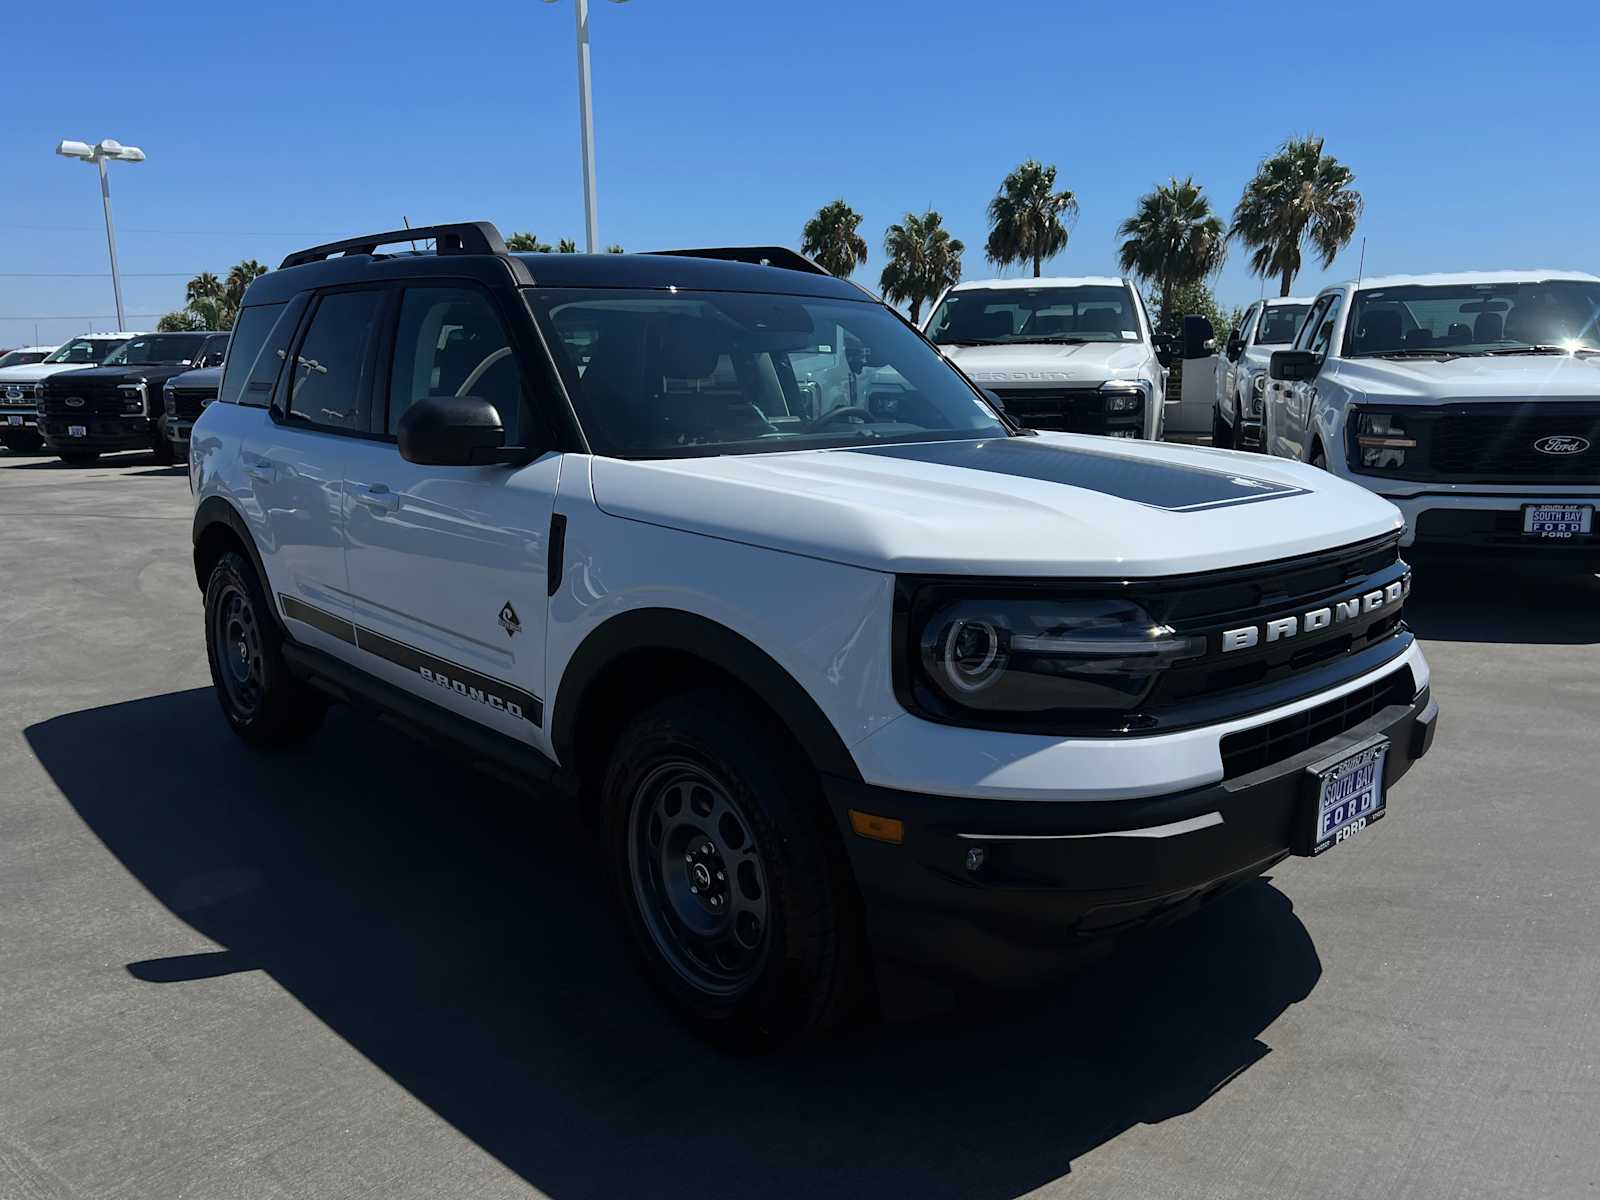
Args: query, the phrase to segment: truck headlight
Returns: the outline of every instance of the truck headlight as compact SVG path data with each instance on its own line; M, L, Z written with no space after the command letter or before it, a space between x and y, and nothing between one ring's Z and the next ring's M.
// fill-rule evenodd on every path
M1266 375L1258 373L1252 379L1250 402L1250 415L1258 417L1262 415L1267 381Z
M1160 674L1176 663L1205 654L1205 638L1179 635L1133 602L1113 597L1045 598L991 598L980 595L950 595L945 588L911 603L909 644L902 648L903 674L918 710L955 723L1032 725L1087 714L1107 715L1132 710L1146 698Z
M145 384L124 384L117 387L122 400L123 415L141 415L145 413L146 397Z
M1151 386L1144 381L1122 380L1112 380L1102 384L1099 390L1104 398L1104 411L1109 414L1127 414L1139 412L1145 405Z
M1360 469L1368 470L1391 470L1405 467L1407 450L1416 448L1417 442L1414 437L1408 436L1403 417L1399 414L1379 412L1362 412L1357 415L1356 438Z
M171 417L176 415L176 403L175 392L170 384L163 387L163 410L166 415Z

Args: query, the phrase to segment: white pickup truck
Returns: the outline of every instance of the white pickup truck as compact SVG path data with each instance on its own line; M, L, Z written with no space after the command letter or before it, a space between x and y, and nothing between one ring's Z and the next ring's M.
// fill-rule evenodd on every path
M1225 448L1262 449L1262 416L1271 353L1291 345L1312 302L1309 298L1286 297L1259 300L1247 309L1238 327L1231 331L1219 357L1215 376L1216 398L1212 419L1213 445Z
M1265 441L1271 454L1310 462L1369 488L1399 506L1407 524L1402 544L1479 560L1498 555L1519 566L1537 563L1584 571L1600 570L1600 536L1595 521L1600 479L1600 276L1572 272L1503 271L1376 278L1329 287L1318 295L1291 348L1272 354L1265 415Z
M985 279L957 284L942 294L923 327L925 335L1023 426L1034 429L1158 440L1162 437L1168 370L1173 357L1173 340L1155 333L1139 292L1128 280L1115 277Z

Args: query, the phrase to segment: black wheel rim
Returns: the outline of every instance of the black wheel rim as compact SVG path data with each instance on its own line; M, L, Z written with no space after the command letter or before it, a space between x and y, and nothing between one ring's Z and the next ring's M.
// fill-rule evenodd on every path
M240 584L230 582L221 590L217 601L211 630L219 679L236 716L242 720L250 720L260 708L263 689L263 672L260 627L251 599Z
M724 785L702 767L686 761L673 761L653 768L636 788L630 812L629 859L631 883L647 933L668 963L689 984L708 995L731 996L743 991L758 977L766 961L771 940L768 871L750 825L733 804Z

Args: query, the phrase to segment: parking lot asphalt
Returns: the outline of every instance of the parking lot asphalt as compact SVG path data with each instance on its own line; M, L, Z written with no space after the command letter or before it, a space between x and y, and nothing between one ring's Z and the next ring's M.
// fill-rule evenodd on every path
M448 1197L777 1196L1204 1198L1565 1198L1600 1194L1600 580L1419 568L1408 617L1425 642L1443 715L1435 748L1391 796L1391 817L1317 860L1288 860L1264 880L1024 1003L967 1008L872 1027L806 1053L740 1062L710 1053L659 1015L627 963L571 816L552 801L515 792L379 726L337 710L309 749L278 758L249 753L226 731L209 690L183 471L126 455L87 468L0 454L0 1198Z

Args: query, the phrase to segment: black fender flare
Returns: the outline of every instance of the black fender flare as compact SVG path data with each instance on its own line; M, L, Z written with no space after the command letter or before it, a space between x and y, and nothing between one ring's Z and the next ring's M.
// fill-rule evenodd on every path
M275 603L271 583L253 537L244 518L232 504L222 497L213 495L203 500L196 510L192 526L192 540L194 548L194 563L197 585L204 594L209 580L202 572L198 550L207 529L220 524L228 528L243 546L263 591L269 598L268 608L280 630L287 635Z
M551 734L556 754L562 763L574 762L578 736L577 722L588 688L611 664L637 651L677 651L697 657L745 684L771 707L817 768L825 773L854 781L861 778L853 757L829 718L802 685L774 659L749 639L706 617L675 609L636 609L610 618L586 635L567 664L556 692Z

